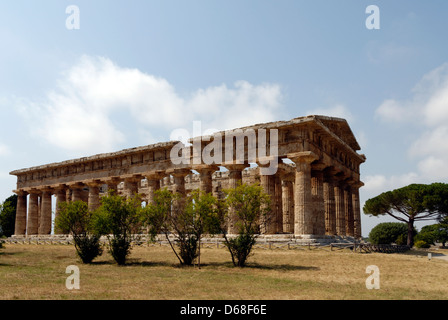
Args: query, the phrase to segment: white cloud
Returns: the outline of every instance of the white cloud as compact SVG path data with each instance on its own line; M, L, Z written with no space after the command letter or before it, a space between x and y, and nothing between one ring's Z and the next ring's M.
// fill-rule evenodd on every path
M403 123L410 126L410 132L418 137L408 146L408 152L410 156L418 162L417 167L416 179L426 181L431 180L441 181L448 178L448 68L448 63L445 63L424 76L420 82L416 85L412 91L412 96L407 101L388 100L384 101L376 110L376 115L383 120L394 123Z
M10 149L7 145L0 143L0 156L6 156L10 154Z
M374 196L386 191L392 190L406 186L413 183L425 183L419 179L421 179L417 173L412 172L404 174L388 176L380 174L374 175L369 175L364 178L364 185L363 190L370 195Z
M32 134L59 148L82 154L88 153L113 151L119 144L125 142L131 131L136 135L142 132L142 138L160 137L162 131L168 141L169 131L179 127L190 128L193 120L202 120L204 130L212 127L220 130L269 121L278 120L278 114L282 112L282 95L280 86L275 84L254 85L244 81L235 82L233 89L224 84L195 91L187 98L180 97L173 86L165 79L144 73L139 70L120 67L107 58L99 57L83 56L78 63L64 73L55 89L47 93L43 101L31 101L27 99L17 99L16 103L21 107L21 113L29 122Z

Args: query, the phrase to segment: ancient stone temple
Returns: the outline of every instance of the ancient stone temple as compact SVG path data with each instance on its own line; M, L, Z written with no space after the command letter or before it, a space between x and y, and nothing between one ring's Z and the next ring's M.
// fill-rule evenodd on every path
M116 190L124 196L131 197L138 192L146 203L150 203L157 189L166 187L173 191L185 194L196 188L211 193L218 197L222 197L224 189L234 187L241 182L253 183L258 182L270 196L272 209L267 224L260 229L263 234L287 234L299 239L327 236L346 236L360 238L361 232L359 189L363 184L360 180L360 166L366 159L364 155L356 152L361 149L345 119L322 116L307 116L290 120L255 125L234 130L219 132L210 136L194 137L184 144L177 140L140 147L14 171L9 174L17 176L17 186L15 192L18 196L15 230L15 236L49 235L52 231L52 220L57 213L57 202L85 200L91 209L99 207L101 196L110 189ZM231 222L227 228L230 235L235 231Z

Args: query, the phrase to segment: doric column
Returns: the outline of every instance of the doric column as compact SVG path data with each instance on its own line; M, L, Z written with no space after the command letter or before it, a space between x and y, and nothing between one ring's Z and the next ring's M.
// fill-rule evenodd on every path
M340 177L334 184L335 205L336 211L336 234L339 236L345 236L346 231L345 228L345 207L343 182Z
M133 177L128 177L124 179L124 193L125 197L129 199L135 197L136 193L137 195L138 193L139 184L143 177L141 176L131 176Z
M122 181L117 177L113 177L105 180L105 184L107 184L107 191L109 192L113 191L117 193L118 193L118 184Z
M30 195L28 210L27 225L27 235L37 235L39 230L38 229L38 208L39 202L38 198L39 198L40 191L33 189L35 190L29 191Z
M324 194L325 216L325 227L327 235L336 235L336 213L335 202L334 185L334 181L333 177L335 172L330 170L324 170L324 177L323 190Z
M260 221L260 234L274 234L276 231L277 220L275 187L275 175L266 175L260 174L260 185L263 189L266 194L270 197L270 211L266 217Z
M352 206L353 210L354 228L354 237L358 239L359 237L360 239L362 235L361 224L360 204L359 195L359 188L363 186L365 184L364 183L360 181L355 181L351 186Z
M229 170L228 187L230 189L234 189L238 187L242 182L242 170L249 166L248 164L229 164L224 166ZM227 223L227 232L230 234L234 234L238 233L238 231L236 223L238 219L232 209L230 208Z
M274 233L282 233L283 231L283 217L282 208L283 210L282 203L282 181L279 173L277 172L275 175L275 216L276 221Z
M350 185L346 185L344 189L344 196L345 212L345 216L346 236L354 237L354 220L353 213L352 198L352 194Z
M144 175L147 180L148 189L147 196L147 204L150 204L154 202L154 193L158 190L160 189L161 185L160 180L164 178L166 174L165 173L164 171L153 171Z
M306 151L304 152L300 152L289 154L286 156L296 164L294 200L295 206L294 214L295 216L295 220L294 235L313 235L313 222L312 220L313 206L311 190L311 163L319 158L316 154L310 151Z
M294 199L293 180L282 179L282 211L283 233L294 233Z
M92 181L87 183L88 189L89 187L88 202L88 207L90 211L94 211L100 207L100 199L99 195L100 191L100 187L102 184L102 182L98 180L94 181Z
M46 235L51 234L52 218L52 189L50 188L46 188L42 189L42 194L41 211L39 225L39 234L42 235Z
M313 222L314 226L313 230L313 234L318 235L325 235L325 208L323 190L323 176L322 165L316 170L312 170L311 183L311 187L313 206L314 207L313 214Z
M73 202L78 201L82 201L83 199L83 194L82 196L84 185L80 183L76 183L69 186L72 191L72 197L71 201Z
M69 190L66 185L61 185L55 188L56 199L55 214L55 220L57 219L60 213L60 204L64 202L67 202L67 191ZM55 226L54 234L60 234L63 232L60 230Z
M14 234L18 236L19 235L25 235L26 233L27 221L26 222L27 216L27 193L21 190L18 190L14 192L18 195L17 202L16 213L15 226L15 230Z
M203 192L207 193L211 193L213 192L212 183L212 175L215 171L219 170L219 167L215 166L207 165L198 165L193 167L193 169L199 173L199 189Z
M169 174L173 176L174 183L173 186L173 193L177 193L183 195L185 195L186 192L185 187L185 177L189 174L191 174L191 169L181 168L179 169L172 169L167 171L167 174Z

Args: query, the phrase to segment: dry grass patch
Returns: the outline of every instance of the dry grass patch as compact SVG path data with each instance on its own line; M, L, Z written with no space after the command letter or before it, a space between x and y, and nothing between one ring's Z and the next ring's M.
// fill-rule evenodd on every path
M231 263L229 253L224 249L203 249L201 257L202 265L201 269L194 267L180 267L174 255L168 247L135 247L126 266L117 266L107 251L90 265L82 265L72 246L7 245L0 252L0 299L150 299L154 300L181 299L255 299L259 300L272 299L288 300L293 299L448 299L447 281L448 273L448 262L409 254L361 254L348 251L296 250L268 250L256 249L246 268L234 268ZM66 290L65 281L68 276L65 272L67 265L77 265L80 269L80 290ZM368 275L365 273L367 265L377 265L380 270L380 290L366 290L365 282Z

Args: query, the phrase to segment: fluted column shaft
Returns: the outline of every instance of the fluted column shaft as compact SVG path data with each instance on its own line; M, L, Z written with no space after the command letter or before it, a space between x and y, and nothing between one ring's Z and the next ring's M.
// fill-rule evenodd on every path
M352 199L352 195L351 188L350 186L346 186L344 190L344 194L345 214L346 236L350 236L353 237L354 235L354 225Z
M311 179L311 186L313 206L314 210L313 211L313 234L318 235L325 235L325 208L323 192L323 171L313 171Z
M27 216L27 193L22 191L17 191L17 197L18 195L17 202L16 212L15 229L14 234L17 235L25 235L26 233L27 221L26 222Z
M226 165L226 167L229 171L228 188L233 189L237 188L242 182L242 171L249 165L241 164L232 164L230 165ZM236 213L230 207L227 222L227 229L229 234L234 234L238 233L237 223L238 219Z
M295 220L294 235L312 235L314 230L313 225L313 205L311 189L311 163L319 158L318 156L312 152L309 151L305 152L299 152L292 154L288 154L288 158L296 163L294 200L295 208L294 212L295 216Z
M39 193L34 191L30 192L30 196L28 209L27 226L27 235L37 235L38 233L38 201Z
M50 189L43 189L42 191L42 195L41 212L39 224L39 234L43 235L47 235L51 233L52 211L52 193Z
M345 205L344 192L342 184L339 180L338 182L335 183L334 188L335 199L336 215L336 234L340 236L345 236L346 231L345 228Z
M334 187L334 182L332 176L328 175L324 176L323 190L324 194L325 216L325 227L327 235L336 235L336 215Z
M282 207L283 229L283 233L294 233L294 197L293 182L288 180L282 180Z

